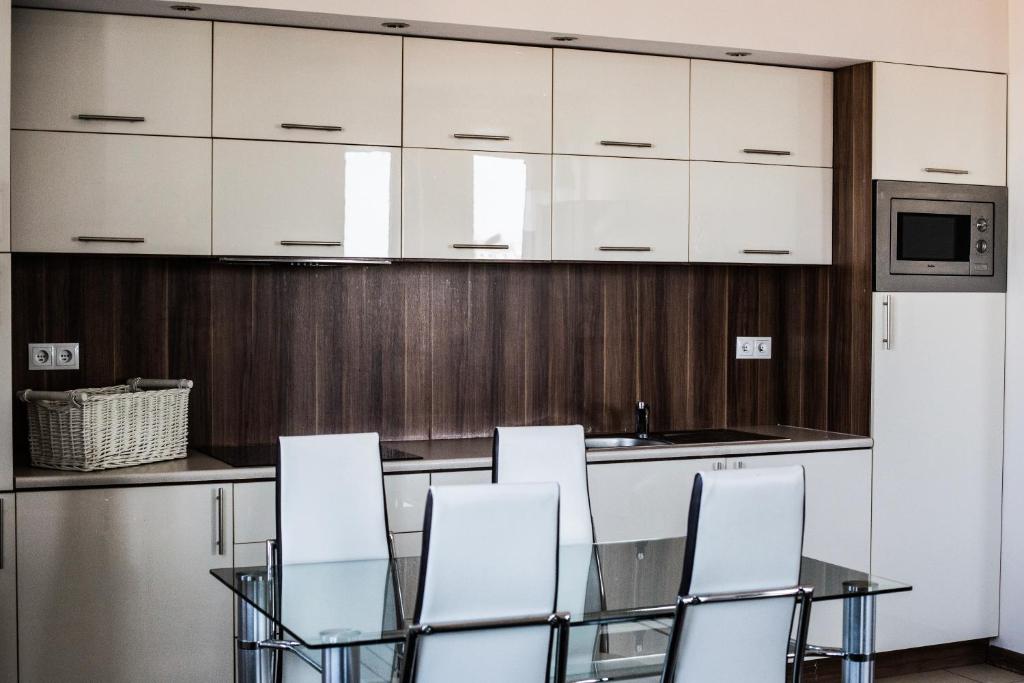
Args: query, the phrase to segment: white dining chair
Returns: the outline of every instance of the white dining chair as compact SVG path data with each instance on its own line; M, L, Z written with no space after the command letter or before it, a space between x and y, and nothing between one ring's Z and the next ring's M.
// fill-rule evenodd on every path
M706 472L696 474L691 499L682 580L662 679L663 683L694 681L705 683L731 683L737 681L784 682L795 612L799 606L793 681L799 681L813 589L799 586L804 527L805 484L803 467L788 467Z
M567 616L555 613L558 560L558 527L559 491L555 483L431 487L428 494L418 596L414 624L407 637L402 683L516 683L546 681L553 651L557 652L556 680L564 679L564 654L568 631Z

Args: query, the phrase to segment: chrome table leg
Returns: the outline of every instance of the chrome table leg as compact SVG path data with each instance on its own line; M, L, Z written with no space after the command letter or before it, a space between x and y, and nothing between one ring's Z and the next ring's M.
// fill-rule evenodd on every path
M238 576L244 594L247 599L236 597L238 634L237 639L237 680L241 683L275 683L275 652L259 648L259 643L272 637L270 620L258 611L251 601L261 604L267 604L269 585L264 575L253 574Z
M871 587L867 581L852 581L845 584L846 591L850 596L843 598L843 649L845 653L843 663L842 677L843 683L873 683L874 679L876 621L875 616L875 596L862 594Z
M322 683L360 683L360 651L358 645L348 647L331 647L322 649ZM345 630L321 632L321 639L323 643L337 643L344 642Z

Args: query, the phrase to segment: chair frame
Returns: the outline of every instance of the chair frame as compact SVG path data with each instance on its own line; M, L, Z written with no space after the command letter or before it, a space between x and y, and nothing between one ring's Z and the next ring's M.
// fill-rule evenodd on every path
M800 607L797 625L796 645L792 657L792 683L799 683L801 679L803 659L807 645L808 631L813 595L813 587L804 586L753 591L678 596L674 614L674 623L660 683L672 683L677 667L678 649L687 610L691 607L706 604L757 600L790 597L794 598L794 608Z

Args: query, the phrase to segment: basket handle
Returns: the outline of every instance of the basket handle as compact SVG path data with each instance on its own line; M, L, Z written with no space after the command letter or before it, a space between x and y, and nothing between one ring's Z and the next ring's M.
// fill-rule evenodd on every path
M193 381L186 379L146 379L137 377L128 380L127 383L132 392L143 390L176 389L193 388Z
M85 395L76 390L62 391L23 390L17 393L18 398L24 402L39 401L61 401L70 403L81 407Z

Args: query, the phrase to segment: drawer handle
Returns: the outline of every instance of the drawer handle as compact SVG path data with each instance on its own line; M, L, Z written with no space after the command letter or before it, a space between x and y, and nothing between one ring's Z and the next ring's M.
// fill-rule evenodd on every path
M651 252L652 248L648 246L599 246L597 250L604 252Z
M922 170L929 173L951 174L958 175L966 175L970 172L967 170L959 169L943 168L931 167L927 167Z
M85 121L103 121L126 122L134 123L139 122L143 122L146 120L144 116L125 116L111 115L89 114L78 114L75 118Z
M791 250L762 249L743 249L741 253L756 255L787 255L791 254Z
M77 237L77 240L82 242L131 243L145 243L145 237L118 237L90 236L82 235Z
M341 247L344 242L338 241L299 240L281 240L279 245L286 246L308 246L331 247Z
M781 156L790 156L792 151L784 150L763 149L755 148L745 148L741 151L746 154Z
M344 130L342 126L290 123L280 123L280 127L286 129L315 130L333 132L341 132Z
M508 244L483 244L461 243L455 243L450 246L454 249L478 249L501 250L506 250L510 248Z
M453 138L458 139L477 140L500 141L510 141L510 136L506 135L473 134L469 133L453 133Z
M599 144L603 146L621 147L644 148L652 148L654 144L647 142L633 142L627 141L605 140L600 140Z

